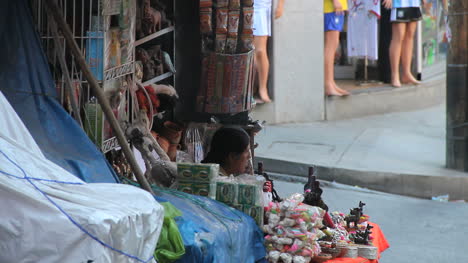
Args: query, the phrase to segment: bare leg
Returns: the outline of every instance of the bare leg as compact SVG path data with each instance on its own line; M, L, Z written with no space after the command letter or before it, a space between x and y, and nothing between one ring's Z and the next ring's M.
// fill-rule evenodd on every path
M406 83L419 84L420 82L415 79L411 72L411 64L413 52L413 44L415 29L416 31L417 22L410 22L407 23L405 35L402 44L401 58L402 68L402 78L401 76L402 83Z
M406 29L406 23L392 23L392 39L390 45L389 52L391 68L391 84L395 87L401 87L399 72L400 59L401 57L402 44Z
M339 31L325 31L324 56L324 76L325 94L331 96L329 95L341 96L346 94L348 92L341 90L345 93L341 93L336 85L334 78L334 63L335 53L339 43Z
M256 64L256 68L258 73L259 85L259 95L262 100L267 103L272 101L269 97L267 88L269 68L269 62L267 52L267 44L268 36L254 36L254 41Z

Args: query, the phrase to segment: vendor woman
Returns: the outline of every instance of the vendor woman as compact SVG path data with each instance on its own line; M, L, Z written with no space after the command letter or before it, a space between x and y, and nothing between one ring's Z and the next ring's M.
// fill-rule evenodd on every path
M220 175L225 176L245 173L247 167L251 157L250 152L250 138L246 131L240 128L230 127L222 127L215 132L211 141L210 150L202 163L216 163L220 165Z

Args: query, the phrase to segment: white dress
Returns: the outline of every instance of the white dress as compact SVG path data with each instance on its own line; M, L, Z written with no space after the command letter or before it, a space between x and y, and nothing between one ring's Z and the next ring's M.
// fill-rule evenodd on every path
M380 0L348 0L348 13L349 11L348 19L347 42L348 56L351 57L367 58L371 60L378 60L378 21L380 18Z
M254 3L254 7L253 30L253 35L256 36L271 36L271 18L272 0L255 0Z

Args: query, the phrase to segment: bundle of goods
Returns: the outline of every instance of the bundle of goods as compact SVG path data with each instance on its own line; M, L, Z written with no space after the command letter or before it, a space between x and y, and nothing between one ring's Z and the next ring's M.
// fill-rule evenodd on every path
M218 177L216 181L216 200L226 204L239 210L252 217L259 226L263 226L264 215L263 198L263 185L265 181L264 177L260 176L245 175L241 175L236 177L231 176L227 177Z
M200 30L202 37L202 50L203 54L202 67L201 85L197 98L197 111L209 113L221 113L232 114L252 109L253 63L253 0L218 0L214 2L210 0L200 0Z
M182 163L177 163L177 175L176 179L177 183L177 189L183 192L203 196L207 196L214 199L216 195L216 179L218 175L219 171L219 164L204 164Z
M265 237L265 241L268 252L268 256L269 262L300 263L304 263L309 262L320 254L321 250L317 241L325 235L320 229L323 227L322 221L326 211L318 207L303 204L304 196L301 194L295 194L280 203L271 203L266 210L266 217L268 221L264 226L264 231L267 235Z
M263 203L263 186L265 179L261 176L243 175L235 176L218 176L219 172L219 164L214 164L177 163L177 176L176 180L177 190L191 194L209 197L241 211L253 218L259 226L263 225L264 210Z

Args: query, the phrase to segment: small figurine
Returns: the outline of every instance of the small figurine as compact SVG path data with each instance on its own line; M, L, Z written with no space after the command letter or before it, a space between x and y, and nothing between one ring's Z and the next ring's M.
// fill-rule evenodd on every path
M314 168L309 166L309 170L308 181L304 186L304 203L308 205L314 206L318 206L326 211L328 211L328 207L323 201L320 195L324 192L323 191L320 187L320 182L316 180L316 176L314 174Z
M146 50L141 48L137 48L136 51L136 59L141 62L141 63L143 67L143 81L145 81L153 78L156 77L156 65L154 61L151 58Z
M347 228L351 228L351 223L353 223L353 227L356 227L360 220L363 215L363 206L366 204L360 201L359 203L359 207L358 208L354 208L350 210L350 214L345 218L345 220L347 223Z
M143 21L142 28L145 35L149 35L157 32L161 30L162 16L161 12L151 7L150 2L150 0L146 0L144 1L143 14Z
M374 227L369 224L368 224L365 230L365 231L358 230L355 234L352 234L352 238L354 239L354 243L358 244L369 245L370 234L372 234L372 231L369 231Z

